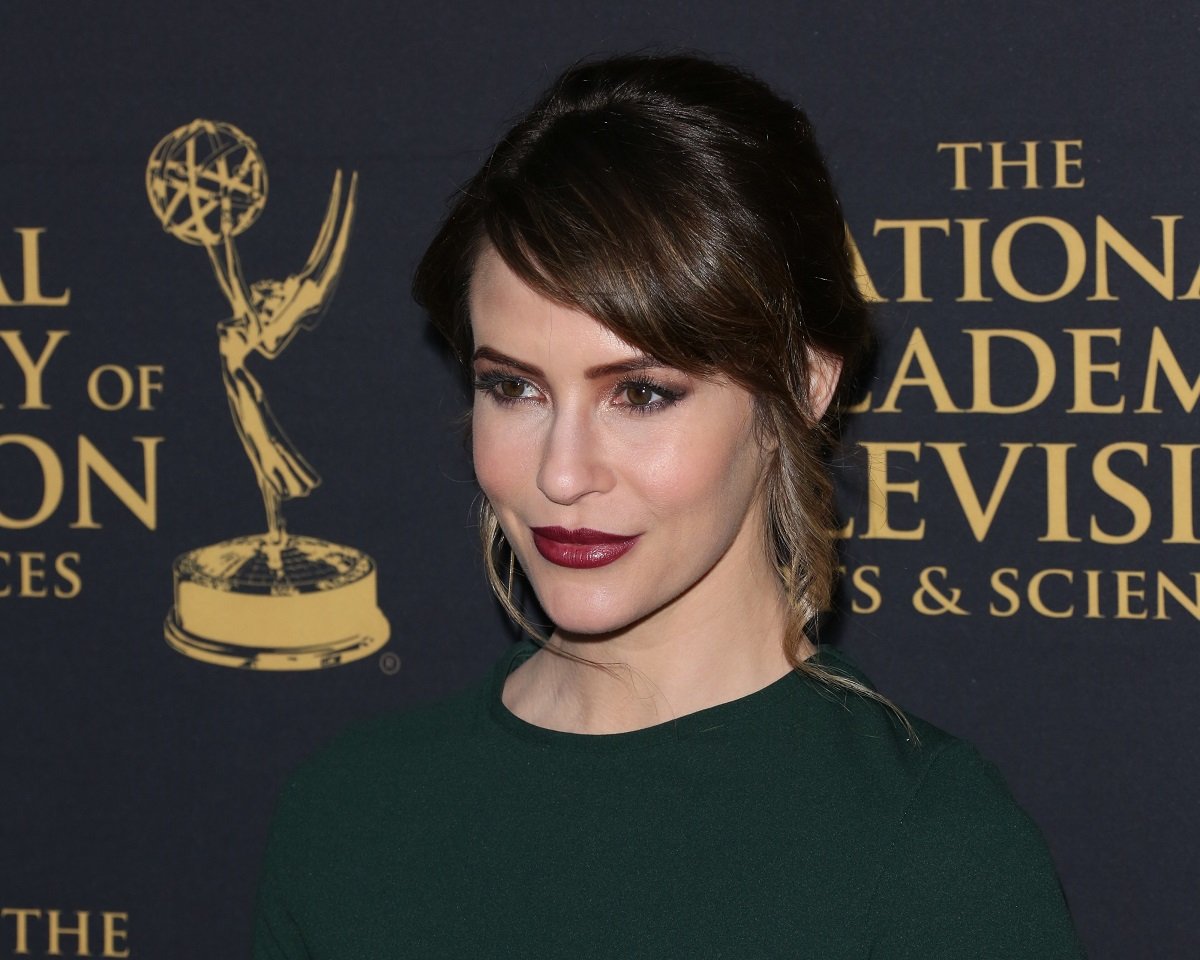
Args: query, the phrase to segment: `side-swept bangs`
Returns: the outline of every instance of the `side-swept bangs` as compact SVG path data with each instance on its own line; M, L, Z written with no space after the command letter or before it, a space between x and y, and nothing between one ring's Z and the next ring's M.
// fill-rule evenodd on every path
M765 509L763 543L790 606L784 649L799 671L877 697L802 660L805 638L829 603L837 571L831 478L823 457L839 396L827 411L815 399L814 389L840 374L842 392L869 342L868 309L857 287L838 201L806 115L751 75L701 57L616 57L574 67L512 128L459 196L417 269L413 293L465 366L473 350L468 304L472 270L487 245L535 292L593 317L627 343L664 364L701 376L722 374L749 390L756 403L758 429L770 452L763 478ZM511 597L517 564L485 499L480 523L489 580L514 620L531 629Z

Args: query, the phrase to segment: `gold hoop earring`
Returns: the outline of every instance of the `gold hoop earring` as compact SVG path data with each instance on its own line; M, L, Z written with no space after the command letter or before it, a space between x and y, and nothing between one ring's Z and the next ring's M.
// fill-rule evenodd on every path
M483 498L479 507L479 527L484 556L484 564L488 582L494 594L512 620L521 630L540 643L546 641L541 631L533 625L519 608L513 598L516 570L516 557L512 546L505 538L494 510L487 499ZM505 548L509 553L507 577L500 573L499 556Z
M515 553L505 537L494 510L487 499L483 498L480 507L480 525L484 541L485 561L489 571L489 578L494 586L499 589L499 573L497 561L506 549L509 555L508 568L503 599L508 601L507 606L512 607L512 596L515 577Z
M496 518L495 532L492 536L496 552L500 554L507 551L509 557L506 584L506 597L511 604L515 574L515 552L505 536Z

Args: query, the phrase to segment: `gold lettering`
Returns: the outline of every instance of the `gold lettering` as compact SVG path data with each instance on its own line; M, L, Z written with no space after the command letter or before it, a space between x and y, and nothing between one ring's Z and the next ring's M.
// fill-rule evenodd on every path
M1045 535L1038 538L1040 542L1080 542L1080 538L1072 536L1069 531L1069 518L1067 500L1068 485L1067 478L1067 452L1077 445L1073 443L1039 443L1038 447L1046 450L1046 511L1047 523Z
M134 392L134 383L132 375L122 366L115 364L104 364L94 369L89 376L87 382L87 394L93 405L102 410L111 411L122 409L131 402ZM102 375L108 373L115 374L119 389L116 399L110 401L103 398L100 392L100 380Z
M963 292L956 302L990 302L994 299L984 295L982 290L981 243L981 227L988 220L982 219L959 219L954 222L962 226L963 282Z
M939 154L944 150L951 150L954 158L954 185L951 190L959 191L968 190L966 171L966 150L982 151L982 142L940 142L936 145L936 149Z
M1087 254L1083 238L1073 226L1059 218L1032 216L1016 220L1006 226L998 236L992 251L992 268L997 281L1008 294L1016 299L1028 302L1047 302L1060 299L1073 291L1082 278L1085 270ZM1012 268L1011 249L1014 238L1021 230L1034 225L1045 226L1054 231L1062 241L1066 257L1066 268L1063 280L1058 289L1046 294L1034 293L1023 286L1016 278Z
M163 386L161 375L164 369L162 365L138 365L138 392L139 400L137 410L146 411L154 409L151 399L152 394L162 392ZM152 374L160 374L160 379L154 379Z
M139 494L130 484L84 435L78 435L78 519L69 526L78 529L100 529L102 525L93 519L91 475L98 477L126 508L150 530L156 529L157 501L157 445L163 441L164 437L133 437L141 445L143 454L143 494Z
M868 526L862 538L867 539L918 540L923 539L925 524L923 518L917 527L912 529L897 529L891 525L889 515L889 495L901 494L911 497L915 504L919 498L919 481L897 482L889 478L889 454L897 453L910 455L917 462L920 457L920 443L859 442L867 452Z
M1087 587L1087 596L1088 604L1085 618L1092 619L1103 619L1099 609L1099 578L1101 571L1097 570L1084 570Z
M128 924L128 912L102 912L102 928L103 950L101 956L105 958L125 958L131 956L128 948L123 946L128 937L128 927L118 926L118 920Z
M1018 612L1020 605L1019 595L1004 580L1005 576L1015 579L1019 578L1019 571L1015 568L1008 567L996 569L992 574L990 580L993 590L1008 601L1008 607L1000 608L993 603L989 603L989 611L993 616L1002 617L1011 616Z
M1162 411L1154 405L1157 389L1159 370L1165 373L1167 380L1185 412L1191 413L1200 397L1200 375L1193 384L1189 384L1175 355L1160 328L1156 326L1152 332L1142 403L1134 412L1139 413L1161 413Z
M30 517L23 519L10 517L0 511L0 529L26 529L37 526L49 517L61 502L64 485L64 476L60 460L52 448L44 441L34 436L22 434L0 435L0 447L8 445L20 445L32 452L37 460L42 474L42 501L38 508Z
M82 587L82 582L77 566L82 558L78 552L65 552L57 556L55 560L55 571L62 582L53 589L55 597L61 599L72 599L80 594Z
M1183 217L1177 215L1152 217L1160 222L1162 237L1162 270L1158 269L1102 216L1096 217L1095 250L1095 293L1087 299L1093 301L1118 300L1109 290L1108 271L1108 250L1112 250L1138 275L1166 300L1172 300L1174 295L1175 223Z
M1117 619L1145 619L1149 614L1144 608L1135 613L1130 606L1130 600L1145 600L1145 589L1136 589L1130 584L1134 580L1144 582L1145 576L1144 572L1133 570L1113 570L1117 583L1117 611L1115 615Z
M18 409L33 409L46 410L51 406L43 401L42 376L47 363L60 342L68 335L69 331L63 330L47 330L45 343L37 359L33 359L24 345L21 332L16 330L2 330L0 334L0 339L7 347L10 353L20 368L24 377L25 399Z
M1169 593L1194 619L1200 619L1200 573L1193 572L1193 596L1188 595L1162 572L1158 570L1156 579L1157 589L1156 612L1154 618L1159 620L1170 619L1169 615L1165 612L1166 594Z
M1185 293L1176 298L1179 300L1196 300L1200 299L1200 268L1198 268L1188 289Z
M978 413L1011 414L1025 412L1040 405L1050 393L1055 381L1055 363L1053 351L1045 341L1030 332L1014 329L967 329L963 331L972 338L973 390L973 402L967 412ZM996 404L992 397L991 378L991 342L999 337L1020 343L1027 348L1034 359L1037 370L1037 381L1033 393L1024 401L1016 404L1003 406Z
M963 461L962 452L965 442L939 443L930 442L926 445L933 448L939 455L967 520L977 541L982 542L986 536L1005 492L1008 487L1023 452L1030 447L1030 443L1004 443L1007 453L985 508L981 506L980 500Z
M60 940L63 934L75 936L78 947L75 956L90 956L88 945L88 928L87 923L90 911L76 911L76 927L65 927L61 925L60 916L60 911L51 909L47 911L48 923L48 937L49 943L47 955L52 956L62 956Z
M869 302L886 302L886 299L879 294L869 274L858 247L847 227L846 234L846 242L851 261L851 265L860 294Z
M33 551L21 551L16 554L16 563L18 571L18 598L39 598L48 596L47 591L41 584L46 575L46 553ZM55 556L55 572L66 582L66 586L55 584L54 593L56 598L71 599L81 591L82 583L77 571L71 567L70 561L78 562L81 556L73 551ZM14 555L6 551L0 551L0 567L12 568ZM13 596L13 587L5 583L0 588L0 598Z
M1093 461L1093 476L1099 488L1130 511L1132 520L1129 530L1123 534L1110 534L1101 529L1094 513L1091 518L1091 537L1096 542L1112 544L1123 544L1136 541L1146 532L1151 520L1151 506L1144 493L1114 473L1110 464L1113 455L1119 452L1131 452L1137 455L1144 467L1148 462L1148 449L1146 444L1129 442L1119 442L1107 445L1099 451Z
M921 329L917 326L912 332L894 378L882 405L877 408L879 413L898 412L897 399L902 388L913 386L927 387L938 413L961 412L954 404L939 369ZM910 369L915 362L921 373L917 376L910 375Z
M1172 522L1171 534L1163 543L1200 543L1196 536L1194 523L1193 460L1193 452L1200 448L1200 444L1162 444L1168 450L1171 458Z
M1056 610L1048 606L1043 600L1041 594L1041 586L1044 580L1051 576L1061 577L1069 583L1073 583L1073 573L1069 570L1052 568L1039 571L1030 579L1027 590L1027 594L1031 605L1039 614L1049 618L1068 618L1072 616L1075 608L1072 604L1062 610Z
M28 921L30 917L37 918L41 917L41 910L29 908L2 908L0 912L0 919L11 916L15 918L16 933L14 953L20 955L28 955L30 951L28 945Z
M860 401L845 408L846 414L858 414L868 412L871 408L872 396L872 392L868 390Z
M1082 176L1077 180L1069 180L1068 166L1078 169L1082 167L1082 157L1068 157L1067 152L1068 148L1075 147L1082 151L1083 140L1053 140L1055 155L1055 178L1054 189L1082 188L1085 184L1085 180Z
M20 235L22 243L23 280L24 286L22 301L14 301L0 279L0 306L39 306L58 307L65 306L69 303L70 289L65 290L62 294L49 297L43 294L41 288L40 255L40 235L45 232L45 228L16 228L15 232Z
M991 149L992 163L992 183L990 189L996 190L1007 189L1005 182L1005 170L1010 167L1025 168L1025 180L1024 189L1039 189L1037 178L1037 154L1036 149L1040 141L1021 141L1024 147L1025 155L1023 159L1004 159L1004 141L987 143Z
M45 580L45 569L44 564L46 556L44 552L23 551L19 555L19 597L40 598L48 596L48 590L40 584Z
M923 292L922 277L921 232L927 229L938 230L948 237L950 232L950 219L913 219L909 220L875 220L874 236L878 236L882 230L899 229L903 232L904 292L897 302L931 302L931 298L926 297Z
M853 612L863 614L874 613L880 609L882 602L882 597L877 580L880 574L880 567L875 565L856 567L851 576L852 584L866 597L866 602L860 603L858 598L853 599L851 605ZM875 583L867 579L867 573L873 574L876 579Z
M1121 413L1125 406L1125 397L1114 403L1098 404L1093 398L1093 376L1098 373L1112 377L1114 381L1119 380L1120 361L1102 364L1094 363L1091 344L1097 339L1108 339L1119 345L1121 337L1121 328L1106 329L1068 329L1064 331L1072 336L1074 343L1074 401L1067 413Z

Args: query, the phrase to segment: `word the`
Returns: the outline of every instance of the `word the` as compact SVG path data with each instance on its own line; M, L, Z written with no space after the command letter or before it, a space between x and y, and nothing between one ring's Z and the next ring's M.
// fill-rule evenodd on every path
M130 950L125 946L128 936L128 913L112 911L95 912L86 910L68 911L46 909L6 907L0 910L0 943L11 943L13 954L19 956L57 956L119 958L130 957ZM65 914L73 914L73 921L65 920ZM73 949L64 951L64 941ZM92 951L97 945L100 949L99 954Z

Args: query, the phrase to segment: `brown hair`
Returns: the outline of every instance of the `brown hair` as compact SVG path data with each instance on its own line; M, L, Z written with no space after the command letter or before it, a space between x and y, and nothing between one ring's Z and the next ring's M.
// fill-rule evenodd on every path
M806 114L744 71L695 56L623 56L571 67L507 134L459 196L416 271L413 293L464 365L473 353L467 290L478 253L489 242L522 280L543 296L592 316L629 344L669 365L694 374L724 373L756 398L757 426L773 449L765 480L766 544L790 604L784 649L796 670L871 695L862 685L800 659L805 633L829 604L836 575L832 483L823 458L848 384L869 342L868 310L855 280L839 204ZM510 597L515 562L510 549L504 576L498 523L484 498L481 523L490 582L516 622L531 629ZM840 361L839 391L823 417L815 417L809 391L815 364Z

